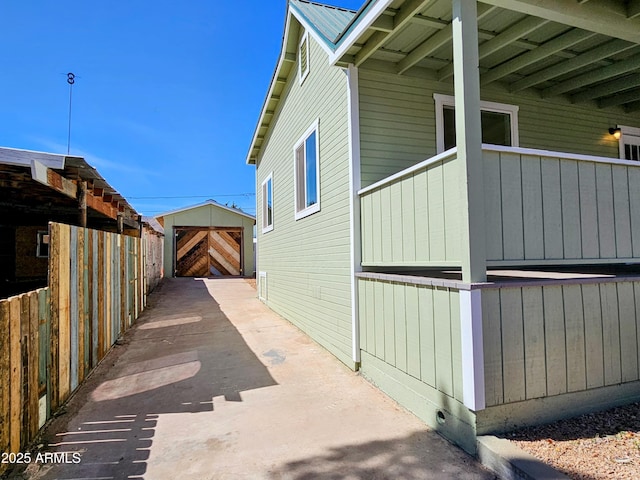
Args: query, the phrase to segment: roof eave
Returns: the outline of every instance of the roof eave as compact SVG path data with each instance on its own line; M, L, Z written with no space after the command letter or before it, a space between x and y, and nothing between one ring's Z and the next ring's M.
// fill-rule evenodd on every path
M371 0L361 8L342 34L338 37L335 50L330 56L329 60L331 65L335 65L357 41L360 36L369 29L378 18L385 12L388 7L392 4L393 0Z
M210 205L210 206L214 206L238 215L243 216L254 221L256 217L237 209L223 205L219 203L214 200L205 200L207 201L197 204L191 205L173 210L157 215L152 218L159 219L171 215L172 215L197 208Z
M282 39L281 49L277 64L271 79L268 91L262 106L260 116L257 123L249 149L246 160L246 165L255 165L257 162L257 154L260 148L256 144L259 138L259 132L265 122L265 118L269 101L272 97L278 75L282 68L286 55L286 41L289 35L290 23L290 8L288 3L285 20L285 27Z
M257 154L261 147L255 146L259 136L259 131L264 125L269 129L270 122L265 123L265 117L267 112L268 104L272 97L276 81L282 68L283 63L286 59L286 46L287 40L290 34L291 19L292 15L313 37L331 58L335 51L336 45L316 28L313 24L292 2L288 2L287 7L285 26L280 53L277 65L271 80L268 92L263 104L260 115L247 156L246 161L246 165L255 165L257 162ZM338 38L343 35L341 33Z

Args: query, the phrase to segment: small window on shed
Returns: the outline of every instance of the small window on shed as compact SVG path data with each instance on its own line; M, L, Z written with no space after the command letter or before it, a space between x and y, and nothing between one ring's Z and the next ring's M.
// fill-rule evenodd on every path
M300 43L299 52L298 51L299 77L300 83L302 84L309 72L309 39L308 34L309 33L305 32Z
M36 256L39 258L49 258L49 231L37 231L37 247Z

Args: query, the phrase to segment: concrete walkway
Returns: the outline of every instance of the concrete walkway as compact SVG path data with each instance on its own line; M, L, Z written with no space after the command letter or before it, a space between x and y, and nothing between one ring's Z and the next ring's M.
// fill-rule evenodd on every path
M473 459L426 428L424 424L397 405L256 299L255 291L245 280L166 279L136 326L111 353L69 403L65 412L46 429L43 451L80 452L65 464L30 464L25 478L60 479L269 479L449 479L494 479L494 475L480 467Z

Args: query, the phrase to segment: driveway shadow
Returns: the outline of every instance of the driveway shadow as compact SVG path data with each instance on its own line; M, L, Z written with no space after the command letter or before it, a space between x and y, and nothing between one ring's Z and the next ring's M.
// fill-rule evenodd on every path
M14 478L71 479L120 479L143 478L160 415L207 412L214 409L214 398L222 396L228 401L242 401L242 392L277 384L261 361L256 356L210 294L203 281L194 279L165 279L159 288L151 295L149 305L134 328L127 333L121 345L117 345L67 404L65 413L54 420L44 431L42 454L53 452L68 454L65 459L59 455L55 463L33 463L23 472L13 471Z
M433 431L419 431L405 437L368 442L354 445L347 445L330 449L325 455L311 457L288 463L271 472L271 479L311 480L320 478L324 480L339 480L347 478L351 480L368 480L399 479L408 480L449 478L454 479L480 479L487 480L496 478L494 474L480 469L470 472L469 465L475 464L474 460L463 452L453 449L449 443Z

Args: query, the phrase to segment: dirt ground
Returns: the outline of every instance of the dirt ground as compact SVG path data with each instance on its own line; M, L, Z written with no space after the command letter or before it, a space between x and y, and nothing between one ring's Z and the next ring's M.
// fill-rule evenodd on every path
M546 425L519 430L504 436L526 451L574 479L584 480L619 479L640 479L640 402L633 404L604 411L580 416Z

